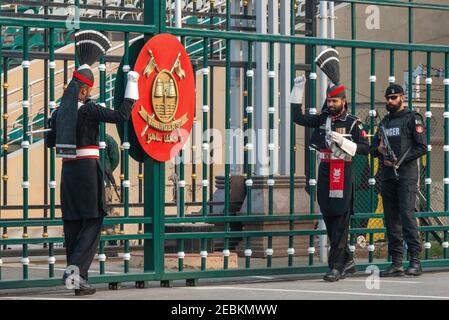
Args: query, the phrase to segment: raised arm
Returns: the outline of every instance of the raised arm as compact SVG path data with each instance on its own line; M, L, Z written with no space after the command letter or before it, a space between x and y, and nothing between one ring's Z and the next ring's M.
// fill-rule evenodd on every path
M133 71L129 71L127 76L128 80L123 102L118 110L113 110L107 109L103 107L99 104L92 102L85 104L80 111L86 114L89 118L97 120L99 122L114 123L118 123L123 122L128 120L135 102L139 99L138 90L138 84L139 74Z
M289 101L291 108L291 118L294 123L304 126L314 128L318 128L320 125L320 115L304 115L302 108L302 103L305 89L306 77L303 75L294 79L294 85L290 94Z
M318 128L320 125L320 115L310 115L312 114L305 115L302 110L302 105L300 104L296 104L292 103L291 106L291 117L293 122L299 125L306 126L304 127Z
M92 102L85 104L80 111L86 114L89 118L97 120L99 122L114 123L118 123L123 122L128 120L135 102L136 101L128 98L125 98L122 103L121 107L117 110L113 110L103 107L99 104Z

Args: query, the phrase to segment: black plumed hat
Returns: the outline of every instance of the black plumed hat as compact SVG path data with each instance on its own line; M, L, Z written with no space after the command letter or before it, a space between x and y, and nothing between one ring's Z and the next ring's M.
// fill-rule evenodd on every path
M315 60L316 65L323 71L330 80L334 84L338 85L340 81L340 67L339 52L333 48L329 48L324 50L319 54Z
M92 66L96 62L104 55L105 55L112 45L109 39L105 35L98 31L92 30L82 30L75 33L75 43L78 60L81 65L88 64L86 65Z

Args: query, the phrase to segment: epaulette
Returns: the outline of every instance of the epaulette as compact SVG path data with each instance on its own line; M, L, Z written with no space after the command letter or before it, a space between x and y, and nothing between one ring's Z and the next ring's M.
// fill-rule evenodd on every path
M356 121L354 122L360 121L358 122L362 122L359 117L356 116L348 113L347 116L349 118L352 120Z

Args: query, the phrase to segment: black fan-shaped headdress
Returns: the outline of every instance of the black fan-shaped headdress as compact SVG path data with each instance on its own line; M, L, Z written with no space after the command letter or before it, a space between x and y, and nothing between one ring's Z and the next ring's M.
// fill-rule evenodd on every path
M86 64L90 66L96 62L104 55L105 55L112 45L110 40L106 36L100 32L93 30L82 30L75 33L75 39L76 51L80 65Z
M339 55L338 51L332 48L329 48L324 50L319 54L315 60L316 65L323 71L330 80L334 84L338 85L340 81L340 64Z

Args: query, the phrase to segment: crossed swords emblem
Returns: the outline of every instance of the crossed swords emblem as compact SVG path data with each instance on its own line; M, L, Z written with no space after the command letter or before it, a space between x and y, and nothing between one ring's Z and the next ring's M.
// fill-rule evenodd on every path
M148 78L149 78L151 74L155 71L160 74L161 71L157 64L153 53L151 49L149 49L148 52L150 56L150 59L145 68L142 74ZM169 72L173 75L173 72L178 76L181 81L186 78L185 72L182 68L180 58L181 54L180 51L177 55L175 60ZM144 128L141 133L141 137L145 137L144 136L149 127L148 121L147 120ZM140 112L139 112L144 119L147 119L148 115L142 107ZM152 118L156 117L155 116L155 112L148 117ZM164 70L165 72L168 70Z
M151 49L148 50L150 57L150 59L147 65L144 70L143 74L148 78L153 72L155 70L159 73L160 71L158 67ZM181 53L179 52L171 69L170 72L171 73L175 72L181 80L186 78L185 77L185 73L181 66L180 57Z

